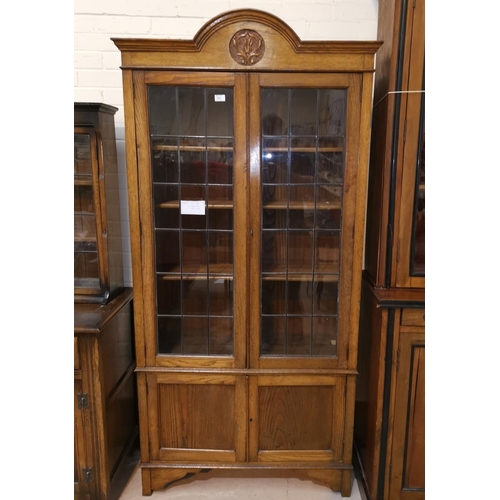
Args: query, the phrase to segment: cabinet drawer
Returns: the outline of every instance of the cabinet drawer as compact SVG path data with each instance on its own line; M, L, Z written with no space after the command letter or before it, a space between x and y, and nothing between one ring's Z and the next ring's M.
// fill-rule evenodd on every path
M403 309L401 317L401 325L406 326L425 326L425 309Z
M75 337L74 340L74 368L75 370L79 370L80 368L79 351L78 342L78 338Z

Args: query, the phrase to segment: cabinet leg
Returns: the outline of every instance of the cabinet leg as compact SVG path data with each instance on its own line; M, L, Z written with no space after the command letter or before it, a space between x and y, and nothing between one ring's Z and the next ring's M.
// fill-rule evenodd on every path
M342 471L342 476L341 493L342 497L350 497L351 495L353 479L353 475L352 470L346 470Z
M336 491L340 491L341 488L342 472L338 470L332 469L312 469L305 471L309 478L316 481L326 484L331 490Z
M200 472L203 469L193 469L165 468L160 469L152 469L151 472L151 486L150 486L153 491L158 491L166 488L176 481L177 481L186 477L190 477L196 473Z
M151 481L151 471L148 469L141 469L142 487L142 495L145 496L151 496L152 494Z

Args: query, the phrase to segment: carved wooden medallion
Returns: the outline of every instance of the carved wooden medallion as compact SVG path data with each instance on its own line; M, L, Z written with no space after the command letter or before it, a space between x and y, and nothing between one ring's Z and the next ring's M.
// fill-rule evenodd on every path
M232 57L239 64L247 66L255 64L261 60L265 51L265 42L261 35L257 31L247 29L236 32L231 39L229 46L229 50Z

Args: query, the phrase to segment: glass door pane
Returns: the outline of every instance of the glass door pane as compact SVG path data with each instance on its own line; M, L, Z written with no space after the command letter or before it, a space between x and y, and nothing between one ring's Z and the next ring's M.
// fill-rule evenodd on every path
M416 276L425 276L425 120L424 116L425 104L425 94L422 93L421 102L420 125L417 154L416 177L413 229L412 233L411 254L411 275Z
M342 197L345 159L346 103L347 91L342 89L262 88L261 92L262 140L261 186L262 200L261 231L261 356L337 356L338 293L340 276L340 259L342 216Z
M100 288L98 261L93 181L92 146L91 134L75 133L74 138L74 272L75 288Z
M161 355L230 356L234 355L234 332L233 211L233 150L234 146L233 115L233 89L186 86L148 86L148 96L154 214L157 330L158 334L157 352Z

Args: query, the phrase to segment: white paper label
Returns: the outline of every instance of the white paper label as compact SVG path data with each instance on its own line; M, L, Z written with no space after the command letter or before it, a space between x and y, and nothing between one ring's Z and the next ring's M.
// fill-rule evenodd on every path
M227 97L223 94L217 94L213 96L215 97L214 98L215 102L225 102L226 98Z
M205 215L205 200L181 200L180 203L181 211L181 215Z

